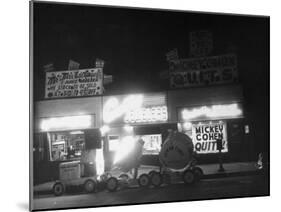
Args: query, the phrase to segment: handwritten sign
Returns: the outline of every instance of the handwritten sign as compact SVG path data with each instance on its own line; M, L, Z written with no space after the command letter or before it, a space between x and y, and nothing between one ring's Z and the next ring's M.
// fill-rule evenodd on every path
M54 98L69 97L88 96L101 95L103 90L103 73L102 68L94 68L90 69L72 70L67 71L49 72L46 73L45 96L45 98Z
M173 60L171 64L170 63L170 68L174 71L191 71L202 70L211 69L230 68L237 67L237 59L235 54L224 54L226 55L211 56L207 57L189 58L185 59Z
M212 85L221 84L234 83L238 81L238 75L237 68L233 67L229 67L225 68L219 68L200 70L190 71L180 72L176 72L170 73L170 84L171 88L192 87L201 86Z
M225 125L224 121L219 123L210 123L194 125L192 127L192 137L195 151L198 153L205 153L203 154L210 153L218 153L216 139L222 137L223 144L222 142L223 147L222 152L228 152L226 123Z

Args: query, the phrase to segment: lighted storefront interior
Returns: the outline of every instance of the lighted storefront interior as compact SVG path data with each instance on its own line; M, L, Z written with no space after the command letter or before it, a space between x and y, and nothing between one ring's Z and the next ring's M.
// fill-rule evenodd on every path
M60 161L73 160L80 159L82 153L85 149L85 136L83 131L66 131L64 132L53 132L47 133L50 149L50 160L53 161Z
M105 148L106 168L110 169L121 155L126 155L126 151L136 142L141 140L143 143L143 155L142 159L145 161L149 161L153 160L158 161L157 157L160 151L163 140L163 130L167 128L168 118L168 112L166 94L162 92L163 93L154 93L142 94L126 95L112 96L104 98L103 119L104 125L101 129L104 138Z
M180 121L178 124L179 131L183 132L188 135L192 138L195 150L197 154L202 155L212 155L219 152L217 148L217 139L222 138L223 143L222 144L223 146L222 153L228 153L230 157L234 157L238 158L239 156L238 152L244 151L243 148L245 147L244 134L243 107L241 103L232 103L217 104L201 106L183 107L178 109L178 118Z
M101 141L100 129L93 128L95 115L82 115L80 116L69 116L46 118L42 118L38 120L38 124L40 127L40 132L36 133L35 137L34 154L34 158L36 162L34 165L36 172L34 173L39 181L44 181L52 179L58 179L59 171L59 164L74 161L80 161L85 163L92 162L91 172L86 169L83 169L83 174L102 174L104 171L103 148ZM91 155L87 153L91 151Z

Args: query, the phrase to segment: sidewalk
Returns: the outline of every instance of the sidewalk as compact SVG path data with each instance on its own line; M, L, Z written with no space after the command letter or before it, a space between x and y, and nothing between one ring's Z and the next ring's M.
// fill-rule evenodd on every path
M198 165L203 171L204 174L203 179L211 179L225 177L231 177L240 176L263 174L263 171L256 168L255 165L256 162L237 162L235 163L227 163L223 164L223 166L225 170L224 172L218 172L219 165L217 164L206 164ZM34 186L34 192L36 193L38 192L51 191L54 184L54 182L49 182ZM159 171L159 167L151 166L143 166L143 165L139 168L139 172L138 175L140 175L144 173L148 173L153 170L158 171Z
M204 175L203 178L206 179L217 178L221 177L242 176L262 173L262 170L257 169L255 165L257 163L255 162L237 162L233 163L227 163L223 164L223 166L225 170L224 172L220 172L218 171L219 167L219 164L200 164L196 166L200 167L203 171ZM157 171L160 169L150 166L141 166L140 171L139 169L139 174L146 173L147 173L151 170L155 170Z

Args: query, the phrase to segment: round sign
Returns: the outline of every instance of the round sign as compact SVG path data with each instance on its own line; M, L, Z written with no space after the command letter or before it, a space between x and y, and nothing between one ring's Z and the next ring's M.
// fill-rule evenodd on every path
M171 132L167 139L165 141L161 149L159 156L160 161L165 167L173 169L181 169L187 166L192 159L193 147L193 143L191 138L186 135L182 133L176 132Z

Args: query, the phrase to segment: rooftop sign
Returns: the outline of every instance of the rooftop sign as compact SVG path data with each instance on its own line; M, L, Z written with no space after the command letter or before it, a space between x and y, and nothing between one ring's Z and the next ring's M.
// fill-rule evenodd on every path
M103 73L102 68L94 68L90 69L72 70L66 71L48 72L46 73L45 94L45 98L58 98L69 97L88 96L101 95L103 90Z

